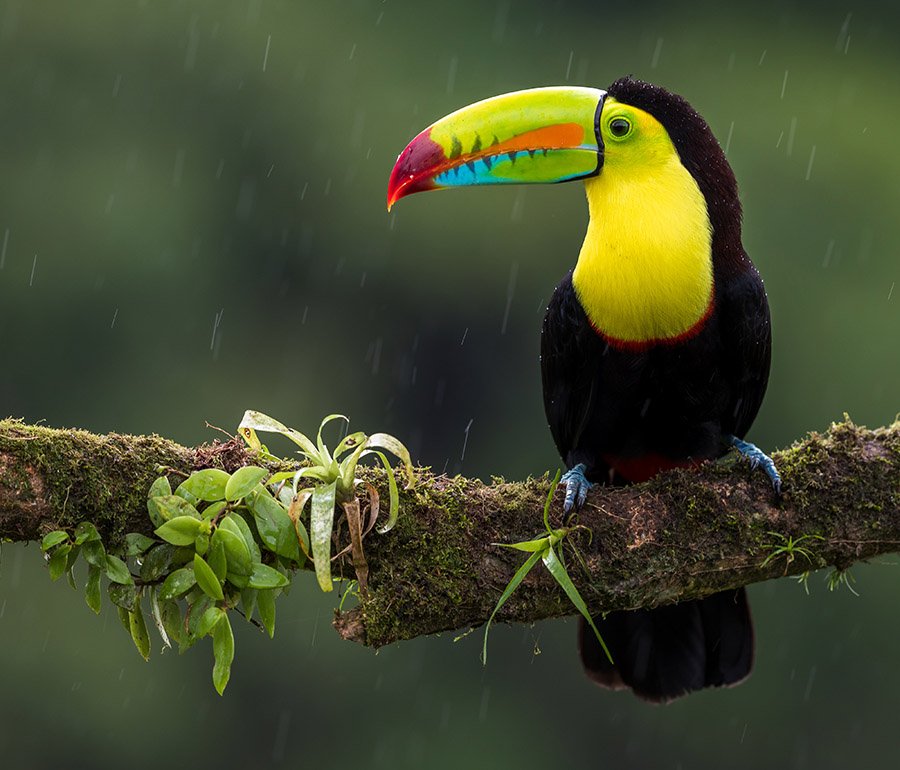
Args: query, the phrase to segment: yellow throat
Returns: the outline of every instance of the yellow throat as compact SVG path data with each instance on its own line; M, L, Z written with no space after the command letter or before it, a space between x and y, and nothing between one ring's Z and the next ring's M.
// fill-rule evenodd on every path
M688 332L705 318L713 298L713 277L711 251L711 229L705 200L694 179L683 165L662 126L650 160L608 153L601 174L585 182L591 220L572 278L577 297L594 327L606 336L627 343L643 343L671 340Z

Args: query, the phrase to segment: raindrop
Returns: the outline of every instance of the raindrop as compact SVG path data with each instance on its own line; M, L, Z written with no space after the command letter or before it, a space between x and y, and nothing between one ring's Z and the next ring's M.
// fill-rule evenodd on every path
M568 62L566 70L565 80L568 81L570 77L571 69L573 61L574 54L574 50L570 50Z
M217 180L221 179L225 164L225 160L221 158L216 171L215 178Z
M490 698L490 688L486 686L483 690L479 710L479 721L483 722L487 719L487 714Z
M279 762L283 760L288 736L291 716L290 712L283 709L279 717L273 748L272 755L272 759Z
M823 261L823 268L829 267L834 250L835 240L831 238L827 245L826 250Z
M466 327L466 328L461 339L460 346L463 346L466 340L466 339L468 332L468 327Z
M838 34L835 45L835 50L839 52L842 51L846 54L849 46L850 35L849 30L850 24L852 17L852 13L848 13L843 22Z
M265 72L267 68L267 63L269 55L272 36L269 33L267 40L263 60L262 67L262 71Z
M309 307L307 304L304 308L304 309L301 321L301 325L305 325L307 319Z
M469 434L470 429L475 419L471 417L464 431L464 440L461 454L460 459L460 463L464 460Z
M200 16L196 13L192 15L188 28L188 44L187 42L184 64L184 71L189 72L194 69L199 41L198 24Z
M730 125L725 145L724 150L726 156L729 152L732 137L735 123L733 120Z
M788 70L785 70L783 82L781 92L780 98L783 100L785 96L787 82L788 80Z
M210 350L214 351L216 344L216 339L218 330L221 323L224 312L224 307L215 315L210 345Z
M501 335L505 335L512 301L515 293L518 270L518 262L514 262L511 267L507 290L507 300L501 330Z
M809 675L804 695L804 701L808 703L815 678L816 672L816 667L814 664L810 669Z
M119 92L123 77L122 74L118 74L114 82L114 85L112 91L112 97L116 98Z
M659 37L657 40L654 52L651 61L651 69L656 69L658 64L663 44L663 38Z
M808 182L810 178L816 151L816 145L813 145L811 149L808 165L805 178Z
M895 282L892 282L891 287L890 289L887 297L888 301L890 301L892 297L893 291L895 286Z
M758 64L758 67L762 65L765 59L767 53L767 49L764 49L760 57Z
M34 257L32 269L30 278L29 283L30 288L33 284L35 274L37 259L37 254L35 254Z
M353 43L349 54L348 60L353 60L357 47L357 43Z
M305 183L301 191L300 196L300 201L304 200L306 194L308 189L308 183L309 182Z
M274 162L270 167L267 173L267 178L271 177L271 175L274 169L275 165Z
M110 329L113 329L115 325L119 311L119 310L118 306L115 310L113 317L111 322Z
M453 93L458 66L458 56L455 55L451 57L448 69L446 93L449 95Z
M379 26L382 20L384 15L384 11L382 10L379 14L376 20L375 27Z
M508 22L508 17L510 8L510 4L509 0L502 0L498 5L492 32L492 40L495 42L502 42L504 37Z
M372 374L377 376L380 366L380 361L383 344L383 338L381 336L375 340L372 357Z
M792 155L794 142L797 126L798 118L795 116L792 117L789 129L786 151L786 155L789 157Z

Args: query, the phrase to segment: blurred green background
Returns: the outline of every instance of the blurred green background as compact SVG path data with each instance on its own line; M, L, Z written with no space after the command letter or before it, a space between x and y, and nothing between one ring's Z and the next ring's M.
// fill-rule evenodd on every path
M736 170L745 209L745 245L765 277L774 317L774 360L768 395L750 438L774 448L843 415L873 426L892 421L898 409L900 308L900 149L900 30L892 3L713 4L469 1L441 4L387 1L30 3L6 0L0 6L0 338L3 348L0 413L97 431L158 432L190 445L216 437L204 421L233 430L245 408L257 408L308 431L328 412L345 412L358 430L389 430L408 442L418 463L475 476L538 474L559 464L542 414L537 353L541 315L552 288L576 258L587 218L581 186L486 189L414 197L385 213L386 181L394 159L415 132L455 108L502 91L567 82L601 87L629 72L684 94L710 122ZM211 650L140 660L111 611L97 619L64 584L50 584L36 547L6 546L0 579L0 760L4 767L114 766L373 767L543 766L708 768L885 766L896 753L900 686L897 558L854 569L861 597L827 591L821 574L811 577L809 597L791 580L751 588L758 640L757 671L739 689L703 692L662 709L594 688L579 673L573 621L496 629L488 668L478 663L480 632L454 643L450 634L372 652L338 640L330 628L331 605L307 586L281 604L276 639L239 627L236 666L224 699L210 686Z

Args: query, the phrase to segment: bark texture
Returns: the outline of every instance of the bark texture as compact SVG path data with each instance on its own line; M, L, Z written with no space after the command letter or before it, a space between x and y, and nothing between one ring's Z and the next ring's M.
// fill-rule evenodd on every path
M563 541L569 573L593 612L655 606L829 565L842 570L857 561L900 549L900 423L870 431L845 419L822 434L814 433L773 456L785 481L785 495L776 501L766 477L738 458L707 464L696 470L674 470L639 486L594 489L573 523L583 525ZM546 477L519 482L493 481L490 485L468 478L437 476L421 468L415 489L401 492L400 520L390 533L365 538L369 589L356 608L336 614L335 627L344 638L374 646L486 622L502 590L527 555L495 545L530 539L541 534L543 505L551 482ZM152 532L145 505L146 492L162 467L176 476L203 467L235 468L254 460L237 440L190 449L156 436L93 435L82 431L53 429L0 420L0 540L38 541L45 532L91 520L113 547L128 531ZM539 564L498 614L499 621L526 622L572 614L575 610ZM384 470L366 469L365 477L387 495ZM773 554L787 542L807 536L800 544L807 552ZM553 526L562 526L561 491L550 509ZM352 577L352 567L347 559L337 568Z

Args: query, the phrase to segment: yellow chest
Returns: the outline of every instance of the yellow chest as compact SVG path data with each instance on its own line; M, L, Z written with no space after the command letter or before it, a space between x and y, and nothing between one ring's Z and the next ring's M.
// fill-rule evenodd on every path
M606 336L623 342L640 343L671 340L687 333L705 318L711 306L714 291L711 252L711 230L704 198L693 178L675 156L668 163L635 174L633 169L604 168L598 177L588 180L585 185L591 214L588 230L573 275L573 284L579 300L593 326Z

